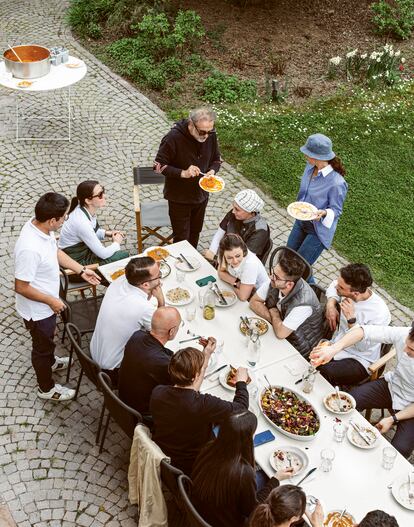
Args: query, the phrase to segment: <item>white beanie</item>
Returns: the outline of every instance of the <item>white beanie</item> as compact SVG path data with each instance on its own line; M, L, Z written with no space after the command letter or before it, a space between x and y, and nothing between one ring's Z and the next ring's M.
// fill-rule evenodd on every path
M247 212L260 212L264 205L264 202L254 190L250 189L246 189L241 191L235 196L234 200L241 208Z

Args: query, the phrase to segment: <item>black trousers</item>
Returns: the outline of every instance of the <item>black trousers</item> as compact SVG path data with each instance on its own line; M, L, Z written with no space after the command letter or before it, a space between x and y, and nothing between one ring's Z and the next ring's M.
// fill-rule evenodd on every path
M324 378L333 385L353 385L357 384L366 378L368 374L363 365L355 359L351 358L345 358L347 359L332 360L326 364L322 365L318 369Z
M207 207L208 199L201 203L193 204L180 203L172 201L168 201L170 218L173 232L174 242L188 240L191 245L196 248L198 243L200 233L202 229L203 225L206 207Z
M47 318L38 321L28 320L24 320L25 326L30 332L32 340L32 354L31 356L32 364L36 374L38 384L41 391L46 392L50 391L55 385L52 376L52 366L55 361L54 353L55 347L54 338L56 327L56 315L54 314Z
M355 398L357 406L356 407L359 411L367 409L389 409L392 413L396 413L392 408L392 400L387 381L383 377L374 381L366 383L352 389L349 393ZM395 449L399 451L404 457L408 458L411 454L414 448L414 418L400 421L397 425L395 434L391 442Z

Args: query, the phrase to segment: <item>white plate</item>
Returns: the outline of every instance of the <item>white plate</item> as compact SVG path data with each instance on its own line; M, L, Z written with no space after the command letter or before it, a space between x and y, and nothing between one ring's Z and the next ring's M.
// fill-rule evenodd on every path
M166 258L170 255L170 253L168 249L166 247L162 246L152 246L144 250L144 252L142 254L145 256L147 256L149 251L151 251L155 249L162 249L168 252L168 256Z
M340 411L337 405L338 404L338 400L336 396L336 392L332 392L326 395L323 400L324 405L327 410L335 414L342 415L348 414L354 410L356 406L356 401L352 396L345 392L339 391L340 396L344 395L349 401L352 405L352 407L345 411ZM328 403L328 398L331 398L332 408ZM342 404L345 402L341 396Z
M225 182L220 176L216 176L215 174L214 178L222 183L222 187L220 190L216 190L212 189L213 190L207 190L207 189L202 187L201 182L206 179L209 179L205 177L207 176L202 177L199 181L199 186L205 191L209 193L217 193L222 191L225 187Z
M414 511L414 499L410 500L408 496L409 486L409 477L407 472L406 474L400 475L394 482L391 490L394 497L397 502L405 508Z
M222 370L221 371L219 377L219 381L222 386L226 389L235 392L235 387L230 386L227 382L227 376L230 370L230 366L227 367ZM249 369L248 374L251 379L251 381L247 386L249 387L254 385L255 381L255 377L253 373Z
M375 439L371 445L369 445L361 438L356 430L350 424L347 431L347 437L351 444L359 448L366 449L370 449L375 448L378 444L378 432L373 428L365 426L358 424L358 425L363 431L367 432L369 436Z
M282 451L284 454L289 453L291 454L292 462L292 467L295 469L299 463L300 468L294 472L293 476L297 475L304 471L309 465L309 459L306 453L302 450L300 448L288 445L283 445L272 451L269 461L272 467L276 472L281 469L290 467L288 459L280 460L276 462L274 454L278 451Z
M331 510L326 513L325 519L324 524L323 522L324 527L330 527L335 524L333 524L330 520L329 523L325 523L327 522L327 518L329 514L336 513L341 514L343 509L341 510L335 509L337 510ZM355 523L355 518L347 511L345 511L344 516L346 516L352 523L349 525L354 525Z
M175 260L174 264L177 269L184 272L192 272L200 268L201 264L201 263L197 258L184 254L184 255L189 262L194 268L195 269L190 268L185 261L181 261L176 259Z
M312 204L307 202L298 201L292 203L288 205L287 210L288 214L292 217L299 220L304 221L310 221L315 219L316 215L318 209ZM308 210L310 213L303 213L302 210Z
M165 301L170 305L175 306L183 306L188 304L192 302L194 295L193 291L187 287L184 286L179 284L175 284L177 285L171 286L164 292ZM186 291L189 295L189 297L185 299L177 301L171 300L168 298L167 293L174 289L181 289Z
M220 288L220 290L227 302L227 304L225 305L220 303L220 299L215 294L215 306L224 308L229 307L233 305L237 302L238 299L236 294L234 291L227 289Z

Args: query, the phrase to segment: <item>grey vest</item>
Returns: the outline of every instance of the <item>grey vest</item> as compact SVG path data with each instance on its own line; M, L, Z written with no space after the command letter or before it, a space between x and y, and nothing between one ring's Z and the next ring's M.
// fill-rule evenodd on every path
M312 308L312 313L296 330L291 333L287 339L304 357L307 357L312 349L324 335L325 331L325 322L324 311L318 300L317 296L309 284L302 279L300 279L290 293L280 301L280 314L283 321L293 308L301 306L308 306ZM266 304L268 308L275 307L278 302L279 296L279 291L271 287L266 298Z

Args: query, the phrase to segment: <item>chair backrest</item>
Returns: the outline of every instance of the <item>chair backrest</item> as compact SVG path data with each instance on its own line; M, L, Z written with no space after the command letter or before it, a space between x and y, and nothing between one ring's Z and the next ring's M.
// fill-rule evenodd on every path
M392 344L384 343L381 345L380 352L380 358L384 357L391 349L392 348ZM386 364L384 364L378 371L377 378L381 377L383 375L385 368Z
M152 167L140 167L138 166L133 168L134 185L157 184L163 184L165 181L165 175L155 172Z
M141 414L121 401L112 389L110 379L108 375L101 371L98 374L99 383L104 396L105 407L107 408L111 416L123 430L128 437L132 439L134 435L134 431L136 424L143 421Z
M160 471L161 481L173 496L175 501L177 505L181 502L180 494L178 484L178 480L179 476L183 475L183 472L169 463L163 458L160 465Z
M266 265L266 262L271 251L273 247L273 242L271 238L270 237L266 246L260 259L262 261L263 265Z
M59 274L60 281L59 294L60 298L66 300L69 286L69 279L67 274L66 273L64 268L60 267L60 276Z
M99 372L101 371L100 367L81 347L81 334L77 326L70 322L66 324L66 330L71 343L75 351L76 355L83 370L86 375L100 391L101 387L98 377Z
M294 254L304 262L305 268L302 277L306 282L312 274L312 268L308 262L298 253L294 250L286 246L281 246L274 249L270 257L269 264L269 270L271 273L273 268L276 263L275 258L278 253L284 250L288 251Z
M178 484L181 500L187 514L187 518L189 523L192 527L213 527L203 519L199 514L192 503L189 496L189 491L192 485L191 479L187 476L183 474L178 479Z

